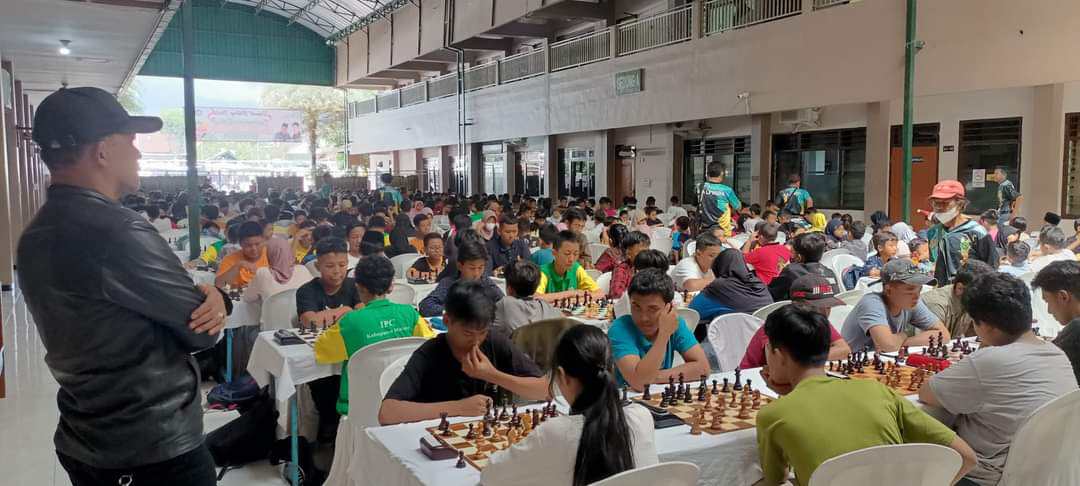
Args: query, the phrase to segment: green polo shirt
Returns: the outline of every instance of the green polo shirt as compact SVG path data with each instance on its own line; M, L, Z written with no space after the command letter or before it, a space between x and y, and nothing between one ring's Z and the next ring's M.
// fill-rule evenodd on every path
M413 306L393 303L384 298L371 301L361 309L348 312L336 324L321 335L315 343L316 361L320 363L334 363L343 362L340 393L336 408L341 415L348 415L348 358L357 351L371 344L390 339L416 336L429 338L435 336L434 332Z
M867 380L846 380L817 376L801 381L792 392L762 408L757 417L757 434L761 464L766 482L779 484L785 480L785 467L794 469L797 485L807 486L813 472L826 460L853 451L875 446L909 443L927 443L949 446L957 434L919 409L912 403L877 381Z

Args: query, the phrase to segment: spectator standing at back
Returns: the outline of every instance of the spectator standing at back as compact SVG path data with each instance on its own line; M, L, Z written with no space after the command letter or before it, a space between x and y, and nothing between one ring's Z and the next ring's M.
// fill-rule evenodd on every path
M776 203L782 211L786 211L792 214L802 216L805 212L806 208L814 206L813 200L810 194L807 190L801 188L801 177L797 174L791 174L788 178L788 187L779 192L776 199Z
M382 185L378 191L383 202L389 205L399 206L403 202L403 197L398 189L391 185L393 181L393 176L389 173L384 173L380 175L380 181Z
M1063 350L1071 362L1076 380L1080 381L1080 262L1072 261L1052 262L1036 275L1031 284L1032 288L1041 291L1041 298L1046 302L1048 310L1063 327L1052 342Z
M1077 389L1077 383L1071 364L1062 350L1035 335L1032 329L1031 299L1027 284L1012 276L994 272L977 279L964 293L963 305L973 319L975 331L980 338L980 348L974 353L932 376L919 390L919 399L930 406L944 409L958 435L974 448L979 464L957 484L967 486L996 486L1000 481L1012 441L1018 429L1031 414L1047 402Z
M992 175L994 180L998 185L997 189L998 211L998 224L1003 225L1007 224L1013 215L1019 213L1023 197L1012 182L1008 180L1007 167L999 166L994 169Z
M929 228L928 237L932 257L935 261L935 269L934 276L939 287L950 283L961 265L970 259L981 260L996 269L999 264L999 256L996 245L985 229L975 221L963 214L963 210L967 205L966 192L963 184L955 180L946 180L936 184L929 199L933 210L931 218L933 225Z
M724 237L731 237L733 229L732 214L741 207L741 202L732 189L723 183L724 169L722 162L711 162L707 167L707 181L703 184L699 197L701 231L705 231L714 226L718 226L723 229Z

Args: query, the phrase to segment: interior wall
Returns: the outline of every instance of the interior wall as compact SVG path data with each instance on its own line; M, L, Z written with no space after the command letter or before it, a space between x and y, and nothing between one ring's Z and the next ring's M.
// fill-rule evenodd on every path
M413 59L420 54L419 50L420 40L420 8L412 4L408 4L395 11L391 17L393 21L392 40L392 56L391 63L394 64Z
M381 20L368 25L369 43L368 55L369 57L369 72L373 73L390 67L392 58L391 50L392 46L391 23L386 20Z
M632 145L636 147L637 153L634 168L634 180L635 196L642 204L647 196L654 196L659 201L667 201L672 193L672 182L671 177L674 137L672 127L663 125L636 127L614 130L614 145Z

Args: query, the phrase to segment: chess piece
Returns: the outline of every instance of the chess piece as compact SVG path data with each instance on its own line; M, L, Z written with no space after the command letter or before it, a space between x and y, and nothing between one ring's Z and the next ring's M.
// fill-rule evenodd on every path
M476 435L473 424L469 424L468 427L468 431L465 437L466 440L472 440L476 438Z
M724 394L728 393L730 391L728 378L723 378L723 386L720 393Z
M712 379L712 387L711 394L714 395L719 395L720 391L718 387L718 381L714 379L713 381Z
M437 429L441 432L446 432L449 428L448 416L448 412L442 412L439 414L440 418L440 422Z
M751 418L751 416L748 409L747 404L743 403L741 406L737 416L738 419L747 419Z
M650 391L650 385L646 384L643 391L644 391L642 398L643 400L648 401L652 399Z
M712 421L710 425L710 429L715 430L721 430L722 427L723 414L721 410L720 412L715 412L712 417Z
M759 410L761 405L761 397L760 392L755 390L752 402L750 407L754 410Z
M666 409L669 405L669 399L668 394L669 393L666 392L662 393L662 394L660 402L658 406L662 409Z
M732 391L730 396L730 400L728 404L728 408L732 408L736 407L737 403L737 393L734 391Z
M745 389L749 391L749 390L753 390L751 385L752 381L752 380L748 378L745 383Z
M465 468L467 464L465 458L465 454L463 451L459 451L458 460L455 466L456 468L461 469Z
M692 435L701 435L702 431L698 420L692 419L690 424L691 428L690 433Z
M513 427L508 427L507 435L507 439L510 445L516 444L519 439L519 435L517 429Z
M624 386L623 388L622 386L622 402L625 403L629 403L628 394L628 387Z
M734 390L739 391L737 390L741 390L741 369L739 368L735 368Z

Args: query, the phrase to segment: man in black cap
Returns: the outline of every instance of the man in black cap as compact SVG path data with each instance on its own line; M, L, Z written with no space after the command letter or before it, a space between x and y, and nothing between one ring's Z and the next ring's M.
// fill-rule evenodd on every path
M908 258L894 258L881 269L883 292L872 292L865 294L844 321L841 333L853 351L861 352L871 348L878 352L897 352L901 347L927 345L931 337L941 336L944 342L950 339L949 331L939 318L932 313L919 298L924 286L933 283L934 279Z
M231 307L219 291L210 285L195 286L163 238L144 217L118 203L121 197L138 189L138 150L134 145L135 133L153 133L163 126L159 117L130 117L111 94L96 88L61 89L47 97L36 110L32 135L52 176L47 201L20 237L17 253L18 280L47 352L46 363L60 386L57 399L60 417L54 440L59 460L76 486L135 484L202 486L215 484L214 464L203 442L198 368L191 353L213 346Z

